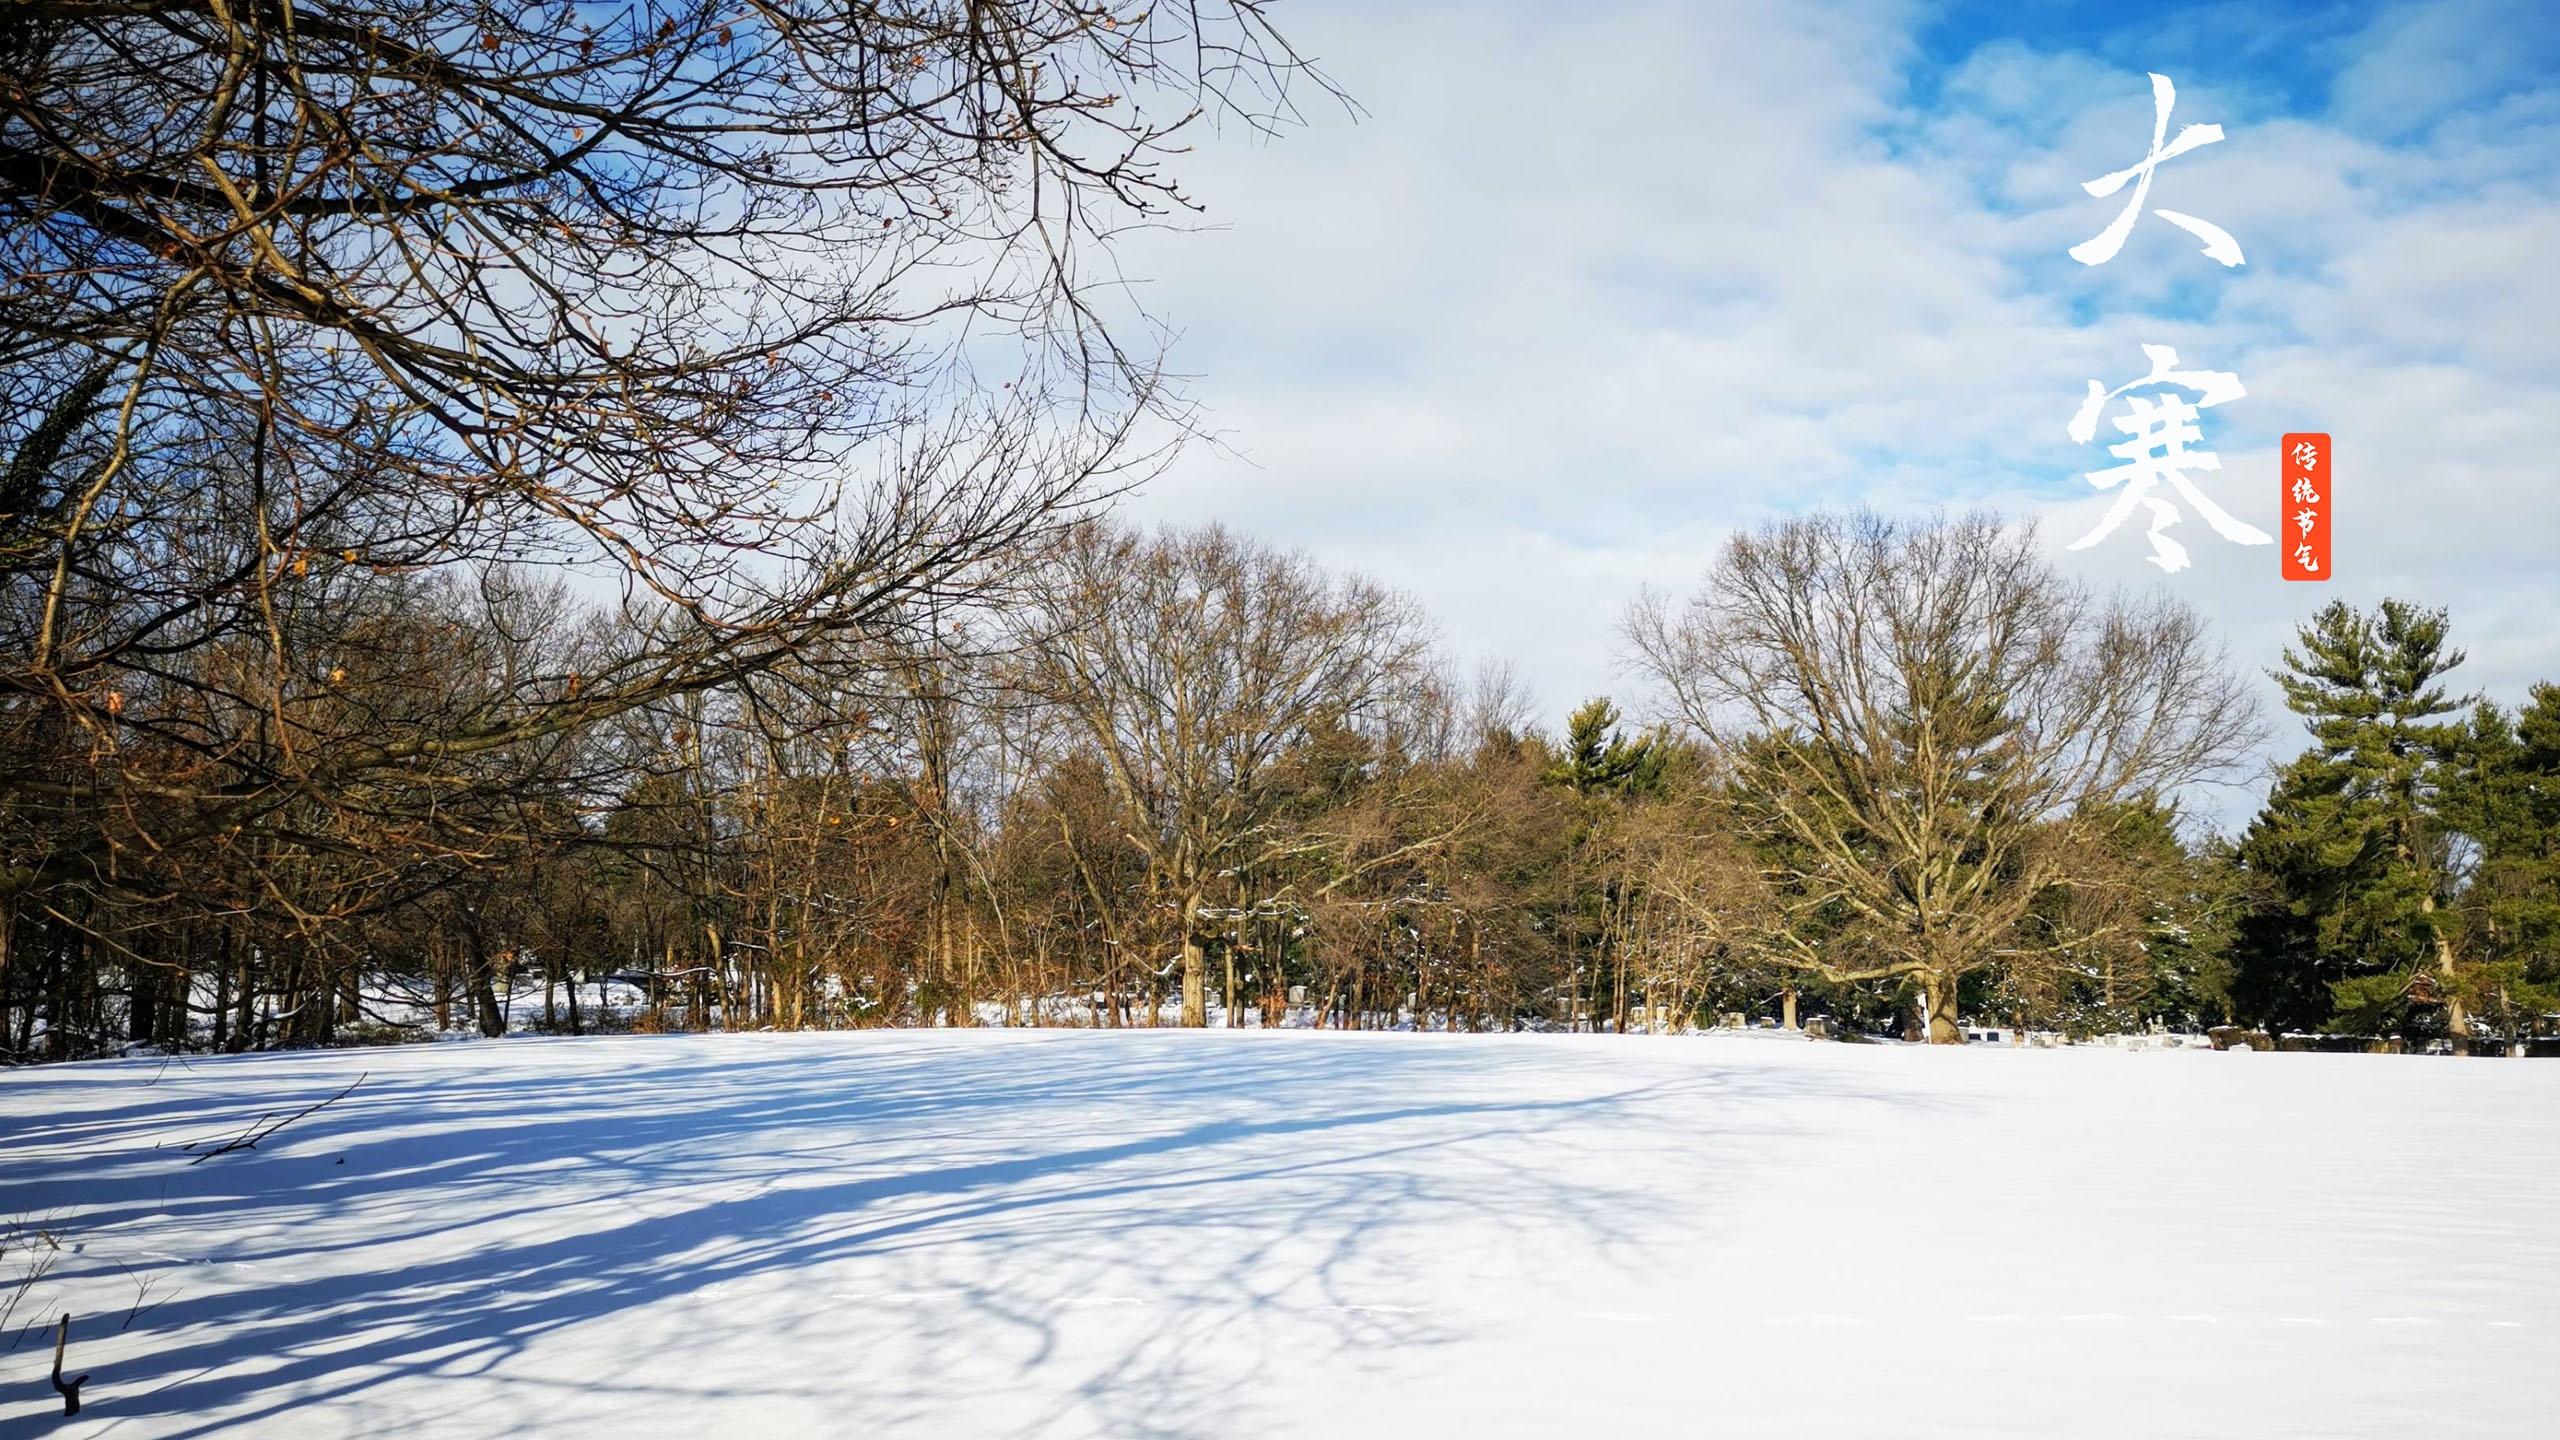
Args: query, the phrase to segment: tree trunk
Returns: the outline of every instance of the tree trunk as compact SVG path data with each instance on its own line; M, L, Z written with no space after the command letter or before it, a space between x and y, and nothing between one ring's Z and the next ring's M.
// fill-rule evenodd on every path
M230 1020L232 971L229 962L230 933L227 926L221 928L212 960L214 984L211 1045L217 1053L227 1050Z
M1957 978L1946 969L1923 972L1921 992L1926 1011L1926 1039L1932 1045L1963 1044L1964 1038L1959 1021L1956 999Z
M1187 898L1181 910L1182 940L1181 964L1182 976L1181 1025L1186 1028L1205 1028L1207 1023L1205 1001L1205 951L1198 929L1198 915L1203 898L1195 892Z
M2469 1011L2458 989L2458 976L2451 945L2440 929L2434 929L2433 939L2436 952L2438 973L2444 988L2444 1009L2453 1052L2456 1056L2469 1056L2473 1050ZM2434 902L2430 895L2424 903L2432 930L2434 926Z
M1782 990L1782 1027L1789 1032L1799 1029L1798 1016L1799 992L1797 986L1789 985Z
M254 941L240 941L237 946L238 983L236 989L235 1023L230 1045L233 1052L245 1051L263 1040L263 1025L258 1018L259 989L257 972L259 948Z
M137 1044L147 1045L153 1043L160 1011L156 972L149 963L128 961L131 996L127 1018L128 1039Z
M505 1020L496 992L494 976L490 967L484 963L474 965L472 977L472 996L477 1027L486 1038L498 1038L504 1034Z
M485 940L475 916L467 931L471 957L469 981L478 1029L487 1038L498 1038L505 1033L505 1018L499 1004L495 986L494 964L487 951Z

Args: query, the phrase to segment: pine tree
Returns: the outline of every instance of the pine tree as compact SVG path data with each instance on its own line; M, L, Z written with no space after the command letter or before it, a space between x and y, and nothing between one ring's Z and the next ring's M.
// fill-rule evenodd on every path
M2241 927L2234 999L2272 1025L2321 1024L2348 1030L2419 1033L2438 1020L2460 1050L2469 1045L2470 1012L2455 946L2458 924L2446 907L2453 880L2446 787L2458 783L2465 726L2443 720L2463 705L2438 683L2465 658L2448 646L2445 612L2390 599L2369 615L2334 601L2303 627L2275 677L2312 736L2313 746L2287 768L2239 849L2241 860L2265 888L2260 908Z
M2461 764L2444 797L2447 818L2462 833L2467 870L2459 895L2454 986L2465 1009L2513 1039L2523 1039L2560 1007L2560 686L2537 684L2512 722L2495 705L2481 703L2461 737Z
M2343 899L2371 879L2379 850L2374 829L2345 811L2343 774L2313 753L2299 758L2281 771L2263 808L2235 848L2234 859L2251 894L2234 927L2229 995L2234 1019L2277 1033L2325 1029L2335 1012L2333 986L2347 977L2341 948L2325 942L2323 921L2339 911Z
M1612 941L1631 896L1603 841L1611 823L1632 803L1660 798L1668 788L1671 746L1651 731L1631 737L1616 728L1621 715L1607 697L1594 697L1571 713L1562 746L1541 773L1545 783L1573 792L1576 815L1566 853L1566 912L1556 919L1569 956L1560 1017L1569 1028L1579 1023L1587 1008L1592 1027L1599 1027L1603 996L1610 998L1617 1023L1623 1029L1627 991L1625 966Z
M1584 796L1657 797L1665 790L1669 750L1659 735L1650 731L1631 737L1616 728L1621 715L1607 697L1595 697L1576 709L1568 719L1568 732L1562 750L1547 768L1544 778Z
M2029 918L2028 929L2039 942L2005 961L1986 997L1993 1013L2013 1016L2021 1023L2085 1034L2130 1031L2156 1019L2195 1026L2228 1010L2228 935L2235 907L2234 874L2227 853L2213 844L2191 847L2180 834L2181 818L2173 805L2149 797L2112 806L2111 824L2091 827L2084 869L2068 883L2049 886Z

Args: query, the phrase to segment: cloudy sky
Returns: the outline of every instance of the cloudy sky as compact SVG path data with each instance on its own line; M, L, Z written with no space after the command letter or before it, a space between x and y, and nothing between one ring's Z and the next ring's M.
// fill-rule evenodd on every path
M2504 700L2560 669L2560 492L2550 483L2560 426L2560 9L2534 0L2384 4L1918 4L1889 0L1730 0L1662 4L1287 0L1275 14L1361 108L1310 105L1307 125L1267 144L1233 127L1203 142L1185 174L1211 226L1127 254L1224 446L1194 448L1135 504L1148 519L1220 520L1398 585L1424 602L1459 658L1510 657L1552 716L1587 694L1635 690L1617 668L1616 617L1643 585L1687 589L1734 526L1819 505L1986 506L2039 521L2059 561L2102 585L2169 586L2219 620L2240 662L2272 664L2292 625L2332 594L2363 604L2393 594L2449 606L2472 659L2459 678ZM2062 554L2104 507L2081 474L2113 462L2065 433L2086 382L2136 379L2145 342L2174 345L2189 365L2237 372L2249 396L2204 415L2225 470L2205 484L2241 518L2275 529L2275 437L2291 429L2337 435L2337 584L2284 584L2273 549L2230 546L2191 515L2179 530L2197 563L2174 577L2151 568L2138 521L2093 552ZM2249 261L2234 271L2204 258L2194 237L2146 214L2115 261L2092 270L2064 253L2112 220L2124 197L2091 199L2079 183L2141 160L2153 125L2148 70L2177 82L2176 126L2216 122L2229 138L2164 163L2148 203L2209 218L2235 235Z

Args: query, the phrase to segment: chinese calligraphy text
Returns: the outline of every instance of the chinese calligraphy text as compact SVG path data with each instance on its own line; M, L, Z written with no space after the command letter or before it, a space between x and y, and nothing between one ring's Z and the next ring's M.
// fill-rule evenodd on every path
M2278 506L2284 522L2282 575L2288 581L2324 581L2331 578L2332 482L2331 474L2332 442L2327 433L2288 433L2282 437L2279 472L2282 490Z

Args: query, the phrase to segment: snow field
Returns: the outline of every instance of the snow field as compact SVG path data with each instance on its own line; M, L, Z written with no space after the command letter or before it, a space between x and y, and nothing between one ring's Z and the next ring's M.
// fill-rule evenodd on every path
M43 1220L67 1242L1 1342L0 1432L77 1436L1163 1436L2297 1436L2560 1434L2560 1065L2406 1057L1843 1046L1762 1038L994 1030L554 1039L43 1068L0 1073L0 1219ZM363 1073L364 1084L258 1147L197 1163L177 1148L325 1098ZM75 1313L71 1368L92 1374L80 1418L64 1423L47 1382L52 1316Z

